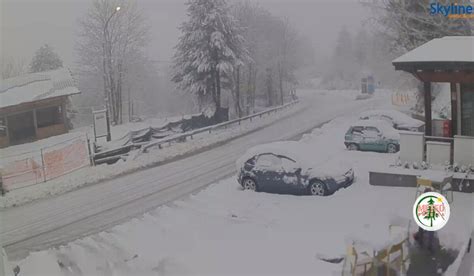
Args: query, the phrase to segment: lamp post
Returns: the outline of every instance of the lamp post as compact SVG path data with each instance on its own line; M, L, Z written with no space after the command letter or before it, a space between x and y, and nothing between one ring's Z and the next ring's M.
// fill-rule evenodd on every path
M103 33L103 69L104 87L105 99L107 114L107 141L111 141L110 123L109 114L110 109L111 111L110 101L110 97L112 92L110 84L108 88L107 83L107 65L111 70L111 56L110 58L111 53L107 54L107 50L109 47L107 38L108 30L108 25L113 16L122 8L118 5L114 11L106 21L104 26ZM106 61L107 58L107 63Z

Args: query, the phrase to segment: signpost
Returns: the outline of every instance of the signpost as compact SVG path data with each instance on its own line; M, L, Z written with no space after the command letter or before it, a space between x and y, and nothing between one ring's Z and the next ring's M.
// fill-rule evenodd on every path
M95 141L97 141L97 138L104 137L106 137L107 141L111 141L110 126L109 118L108 117L108 113L106 109L103 110L93 111L94 134L94 136Z

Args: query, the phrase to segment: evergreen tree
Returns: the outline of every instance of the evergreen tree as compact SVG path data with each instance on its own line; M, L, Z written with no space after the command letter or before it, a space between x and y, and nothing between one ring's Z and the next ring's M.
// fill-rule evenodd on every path
M58 69L63 66L62 60L59 57L54 51L52 47L46 44L39 48L36 52L34 56L30 65L30 72L32 73L45 71Z
M181 25L180 29L183 33L179 40L174 58L174 66L175 72L172 80L179 84L179 88L183 89L200 97L211 96L212 102L217 112L221 106L220 100L222 83L231 81L232 73L236 67L242 65L248 54L244 44L244 40L241 34L241 29L230 13L227 3L223 0L197 0L186 2L189 19Z

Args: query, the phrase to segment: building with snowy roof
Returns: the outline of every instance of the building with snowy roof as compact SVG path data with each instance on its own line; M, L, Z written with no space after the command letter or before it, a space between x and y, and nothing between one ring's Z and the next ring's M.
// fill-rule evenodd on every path
M398 166L382 169L375 169L369 173L369 181L371 185L413 187L417 187L419 178L426 180L430 183L441 183L439 175L451 177L449 190L470 193L474 192L474 139L474 36L449 36L441 38L434 39L404 54L392 62L396 70L400 70L410 73L424 84L424 107L425 132L400 132L400 149L399 158L400 162ZM450 124L445 125L450 129L448 137L441 137L433 135L432 121L432 83L450 83L450 91L441 91L441 93L450 93L451 113Z
M426 126L425 131L427 136L432 136L431 91L431 83L435 82L446 83L450 83L451 89L451 106L452 116L451 133L453 135L474 136L474 36L447 36L442 38L434 39L404 54L393 61L396 70L401 70L410 73L424 83L425 122Z
M0 88L0 147L5 147L11 145L24 143L66 133L68 129L66 122L66 105L68 97L80 93L69 70L64 68L55 70L28 74L8 79L2 80Z

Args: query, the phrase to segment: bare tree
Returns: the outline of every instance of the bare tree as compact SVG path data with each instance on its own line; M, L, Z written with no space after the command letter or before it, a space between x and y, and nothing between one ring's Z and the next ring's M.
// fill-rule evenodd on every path
M454 19L440 15L430 15L430 3L433 1L425 0L373 0L365 3L365 5L372 9L375 15L372 19L378 24L374 25L381 27L379 34L387 37L391 42L391 51L397 54L401 54L413 49L432 39L447 36L471 35L473 26L466 18Z
M295 70L302 67L309 61L313 60L313 50L311 44L298 34L286 19L277 17L258 5L247 2L237 2L233 7L232 11L234 15L240 22L244 29L243 34L249 49L249 53L252 58L243 66L241 66L241 74L240 81L244 83L242 91L239 95L244 95L246 108L244 109L248 114L254 109L256 96L264 96L268 105L283 103L285 95L289 92L289 87L293 87L296 83Z
M470 36L474 30L474 24L467 18L461 18L455 19L440 15L434 15L430 14L430 0L373 0L365 3L370 8L374 11L375 16L371 19L377 23L373 25L379 27L378 34L384 37L389 42L390 48L390 52L398 56L419 46L433 39L448 36ZM423 101L424 97L418 97L419 100L415 109L420 110L424 107ZM419 95L423 93L421 84L419 84Z
M136 1L100 0L94 0L93 4L85 16L79 22L80 26L79 39L77 45L77 50L79 57L80 70L82 74L103 75L103 87L105 100L110 113L112 122L119 124L122 123L122 113L123 99L122 91L123 83L133 59L134 53L141 52L148 42L148 27L142 12L138 7Z

